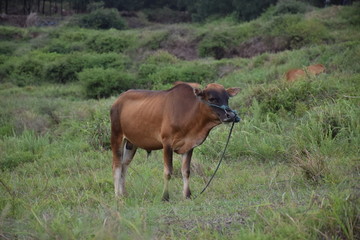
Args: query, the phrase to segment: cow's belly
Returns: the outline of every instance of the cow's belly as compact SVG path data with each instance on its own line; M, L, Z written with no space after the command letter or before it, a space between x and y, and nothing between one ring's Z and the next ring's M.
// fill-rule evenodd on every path
M128 129L124 129L124 137L130 141L133 144L140 148L148 150L156 150L161 149L163 148L163 144L162 144L160 135L158 131L152 127L148 126L149 127L142 126L139 126L135 127L129 127Z

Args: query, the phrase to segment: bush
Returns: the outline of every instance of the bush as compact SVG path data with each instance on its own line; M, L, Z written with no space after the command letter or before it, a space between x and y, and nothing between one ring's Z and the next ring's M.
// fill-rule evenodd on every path
M115 9L107 9L99 8L101 9L97 9L92 12L88 14L83 16L80 20L80 25L81 27L97 29L107 29L114 28L120 30L125 28L126 26L125 22L119 14L119 12Z
M258 88L253 91L252 98L255 98L260 105L262 113L267 113L292 114L300 116L306 112L313 102L313 98L320 100L325 99L331 96L332 94L335 95L334 90L330 87L326 86L322 86L321 83L314 82L308 81L300 81L290 85L286 84L269 86L268 88Z
M52 62L46 66L44 78L48 81L59 83L65 83L78 80L77 79L77 73L81 71L84 67L84 62L81 56L76 54L72 54L64 57L61 57Z
M351 6L344 7L341 9L340 16L345 19L348 23L354 26L359 28L360 24L360 17L359 13L360 9L360 2L356 2Z
M58 53L63 54L70 53L78 51L81 51L85 49L85 44L80 42L73 42L69 43L65 41L59 39L55 39L57 40L53 40L46 48L46 51L52 53Z
M93 36L87 43L88 47L92 50L99 53L114 52L122 52L127 48L130 46L131 40L128 36L118 35L112 33L114 32L110 32L107 34L98 34Z
M16 49L17 48L17 44L9 41L4 41L0 42L0 55L12 55Z
M178 62L180 62L179 61L176 56L173 55L168 52L163 50L160 50L155 53L147 58L145 62L145 63L150 64L160 65L167 64L174 64Z
M119 70L124 69L131 64L131 62L128 56L122 54L110 52L111 53L104 53L98 54L94 53L82 55L82 58L84 63L84 67L87 68L93 68L97 67L106 68L116 68Z
M154 22L165 23L167 24L172 23L189 22L191 21L191 17L189 13L188 12L176 11L166 7L163 7L165 8L150 10L152 9L148 9L146 12L147 17L149 21Z
M19 86L24 86L34 84L38 84L42 82L43 76L43 62L40 61L36 59L30 57L27 57L19 59L14 59L14 61L8 65L9 69L7 69L8 72L11 68L13 70L7 73L9 74L8 78L10 81ZM13 64L13 66L10 65Z
M192 82L203 83L207 83L213 81L216 77L216 69L208 64L202 64L191 62L193 63L187 63L172 65L165 65L161 66L154 64L144 64L140 66L139 75L142 82L143 86L152 86L156 85L156 88L162 88L161 85L168 85L167 87L177 81Z
M15 40L24 38L26 34L25 30L21 29L21 28L6 26L0 26L0 40Z
M324 42L331 41L330 36L325 26L319 21L315 19L304 20L300 16L296 15L281 15L283 16L274 17L272 21L265 27L264 32L268 32L272 36L278 36L285 37L290 43L290 48L299 48L306 45L313 44L318 44Z
M198 48L199 55L202 57L213 57L216 59L220 59L224 57L227 51L233 44L234 39L230 36L229 36L228 32L219 32L217 33L211 34L207 36L199 43Z
M118 70L110 68L109 69L99 68L94 68L90 69L86 69L78 74L79 79L83 84L85 89L85 93L86 97L91 98L103 98L118 94L129 89L137 86L134 76L126 73L120 72Z
M280 0L276 5L269 8L264 15L269 16L276 16L286 14L293 14L304 13L310 10L312 8L306 3L301 1L291 0Z

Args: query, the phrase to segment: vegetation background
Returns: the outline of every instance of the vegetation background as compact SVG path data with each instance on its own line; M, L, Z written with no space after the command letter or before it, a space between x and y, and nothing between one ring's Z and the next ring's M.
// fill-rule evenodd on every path
M348 6L334 5L324 7L322 1L245 1L187 1L135 1L4 1L0 2L1 15L0 36L0 239L360 239L360 225L360 95L360 3L355 1ZM162 171L161 151L156 152L147 160L145 151L139 150L129 169L127 185L129 197L118 199L114 198L109 141L109 110L117 95L130 88L169 89L175 81L199 82L203 85L212 82L243 89L239 95L230 100L230 106L239 112L242 120L235 128L225 160L211 186L204 194L192 200L183 200L179 156L174 159L175 172L171 182L171 202L161 203ZM213 130L206 141L193 152L191 187L196 196L213 172L225 143L230 126L222 125ZM292 83L284 81L284 73L291 68L302 68L315 63L325 64L326 72L317 76L306 76ZM28 16L13 16L20 12Z

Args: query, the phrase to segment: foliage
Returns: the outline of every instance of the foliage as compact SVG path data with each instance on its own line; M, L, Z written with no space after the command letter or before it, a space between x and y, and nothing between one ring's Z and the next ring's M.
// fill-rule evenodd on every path
M1 41L0 44L0 55L12 55L16 49L17 45L17 44L10 41Z
M97 99L111 96L116 95L131 88L136 87L135 78L131 75L111 68L107 69L99 68L93 68L91 69L86 69L78 75L80 81L84 84L85 90L85 95L89 98L97 98Z
M200 43L198 48L199 50L199 54L201 57L205 57L210 56L215 58L216 59L220 59L224 57L228 48L228 47L232 45L233 39L225 33L216 33L209 36L206 36Z
M100 8L95 10L90 13L83 16L82 17L79 24L81 27L97 29L108 29L112 28L120 30L125 28L126 26L125 22L121 17L116 9L110 9Z
M48 64L45 70L45 77L47 81L58 83L65 83L77 80L77 73L81 71L84 67L84 63L82 60L81 56L77 54L71 54L73 55L66 56L58 59Z
M24 38L7 40L13 49L0 57L0 236L5 239L285 239L359 239L359 180L360 111L359 104L360 80L360 55L359 32L353 22L356 18L352 6L317 9L306 13L270 15L245 23L239 23L228 18L199 24L153 25L139 29L102 31L61 26L30 30L45 33L27 42ZM228 136L229 124L222 124L212 129L205 142L194 149L191 167L191 186L194 199L184 201L182 196L181 156L174 154L170 204L161 203L163 164L161 151L154 151L148 159L145 150L139 149L128 170L127 179L128 197L114 199L111 164L109 110L117 95L129 88L168 89L175 80L199 82L204 86L211 81L230 87L240 87L242 92L229 100L229 105L238 111L242 119L234 128L223 162L213 182L204 194L197 196L213 172ZM290 38L299 32L304 39L294 48L279 52L266 52L250 58L241 58L234 54L220 59L197 57L189 61L178 55L176 51L197 50L204 44L221 43L227 55L245 42L259 47L264 36ZM318 76L307 76L290 84L282 77L289 69L305 67L316 63L323 63L327 70ZM120 50L103 50L99 52L88 43L101 35L105 38L120 38L129 44ZM141 1L117 1L118 6L127 4L146 4ZM49 45L61 45L61 53L49 51ZM154 1L146 3L158 7L160 3ZM173 2L168 4L171 9L176 9ZM321 33L310 33L312 27ZM71 51L73 45L82 47Z
M26 35L26 31L20 28L13 27L7 26L0 26L0 39L3 40L19 40L23 39Z
M234 2L235 12L238 18L242 20L247 20L245 21L251 20L259 16L272 4L276 3L278 1L276 0L257 0L249 2L250 1L242 0L237 0L235 1Z
M280 0L276 5L271 7L267 9L263 16L276 16L286 14L295 14L304 13L308 11L310 11L311 7L309 5L302 1L290 0Z
M112 32L112 34L98 34L91 37L87 42L88 47L93 51L100 53L113 52L122 52L127 48L130 46L131 40L128 36L121 35L117 35L116 32Z
M301 47L305 45L314 44L328 41L332 41L326 30L325 26L320 22L314 19L307 20L303 19L298 15L283 15L281 16L275 17L270 21L265 29L268 29L269 33L274 36L283 36L289 39L291 48L297 48Z
M1 167L0 170L12 170L21 164L30 163L35 161L40 158L45 148L49 141L47 136L41 136L43 137L36 136L35 132L29 131L25 131L19 136L12 136L4 137L0 143L2 148L8 150L1 153L0 164ZM16 151L11 151L16 148Z

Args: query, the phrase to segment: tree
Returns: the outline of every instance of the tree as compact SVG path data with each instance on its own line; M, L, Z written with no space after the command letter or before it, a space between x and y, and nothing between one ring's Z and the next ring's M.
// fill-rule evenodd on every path
M254 0L250 1L246 0L233 0L235 11L236 14L238 19L247 21L255 18L261 15L270 5L278 3L277 2L277 0Z

